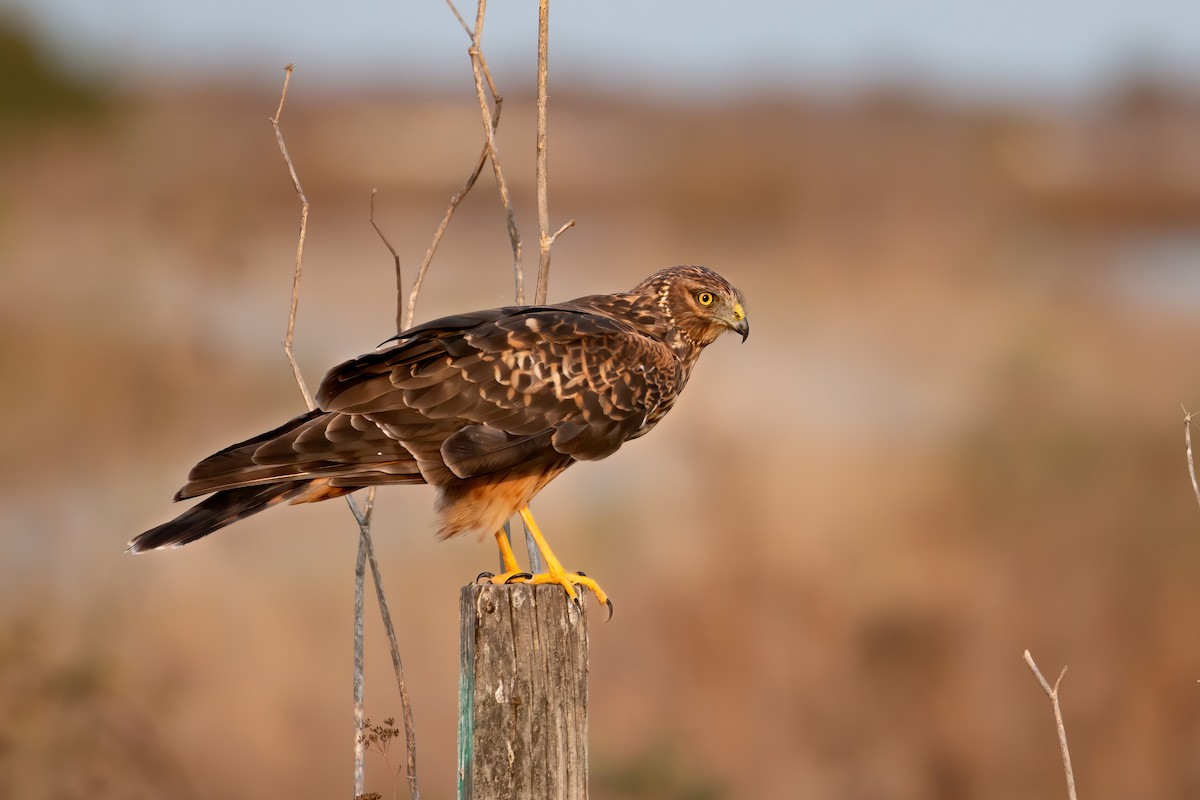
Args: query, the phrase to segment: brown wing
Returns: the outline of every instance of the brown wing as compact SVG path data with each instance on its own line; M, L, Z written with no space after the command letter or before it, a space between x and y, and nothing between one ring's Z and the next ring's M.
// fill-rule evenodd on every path
M569 305L484 312L476 326L462 324L474 315L454 318L454 328L434 322L390 348L363 356L332 371L319 388L318 402L329 411L364 415L413 450L429 482L448 477L425 469L436 461L456 477L465 478L508 468L543 454L568 455L578 460L602 459L644 428L647 418L674 391L679 379L679 364L666 347L642 335L618 318ZM413 435L429 424L441 428L446 422L454 429L446 435L429 437Z
M680 367L668 348L638 333L618 318L569 305L531 308L504 308L445 318L411 329L383 348L338 366L324 378L316 396L320 409L298 417L279 428L219 452L195 466L179 496L190 497L224 488L274 482L302 476L330 478L332 487L398 482L425 482L441 485L548 458L601 459L650 427L679 389Z

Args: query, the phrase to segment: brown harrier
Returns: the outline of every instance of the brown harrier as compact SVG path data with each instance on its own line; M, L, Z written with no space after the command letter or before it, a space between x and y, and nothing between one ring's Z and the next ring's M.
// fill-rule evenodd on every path
M133 552L183 545L284 500L299 503L323 500L374 485L426 483L438 487L439 537L446 538L468 532L495 533L505 570L494 582L512 579L561 584L572 599L578 599L573 584L591 589L602 603L608 599L592 579L566 571L548 547L527 508L531 498L572 463L609 457L625 442L647 433L676 402L701 351L727 330L749 335L741 293L715 272L700 266L679 266L658 271L627 293L588 296L556 305L501 308L446 317L405 330L376 350L334 368L322 381L316 399L318 408L263 434L224 449L195 465L175 500L211 495L173 520L136 536L129 545ZM546 574L521 573L503 531L502 525L519 510L547 564Z

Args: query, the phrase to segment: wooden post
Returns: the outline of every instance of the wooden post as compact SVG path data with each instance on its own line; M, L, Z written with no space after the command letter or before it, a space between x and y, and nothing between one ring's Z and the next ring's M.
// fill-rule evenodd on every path
M458 778L458 800L587 800L587 698L588 648L586 612L574 608L559 585L474 584L463 587L460 594L461 656Z

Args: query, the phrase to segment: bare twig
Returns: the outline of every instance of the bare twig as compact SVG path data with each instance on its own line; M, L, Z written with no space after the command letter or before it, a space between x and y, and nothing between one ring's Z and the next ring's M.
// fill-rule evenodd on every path
M517 304L524 304L524 288L523 269L521 264L522 252L522 244L506 182L504 177L499 154L495 139L495 131L484 90L483 67L484 63L481 52L481 40L487 0L478 0L476 20L469 52L472 63L472 68L488 152L493 168L501 201L505 208L507 228L513 250L515 295Z
M393 257L396 286L396 329L398 333L406 327L403 322L402 283L401 260L396 250L387 238L376 222L374 214L377 189L372 189L370 201L370 208L369 221L379 237Z
M493 80L485 58L480 51L479 58L481 63L483 74L493 100L499 101L499 94ZM474 35L473 31L456 7L452 0L444 0L454 15L465 32L469 40L474 44Z
M354 706L354 718L356 734L354 752L354 798L361 797L365 792L365 745L362 733L366 724L365 709L364 656L364 606L366 549L361 536L355 565L354 620L353 624L354 668L353 684Z
M374 502L376 487L372 486L368 489L367 507L359 522L361 531L359 553L359 563L365 557L370 562L381 614L388 639L401 700L403 727L405 733L408 782L411 800L420 800L416 774L416 755L415 726L398 644L382 585L380 572L374 555L373 544L370 534L370 514ZM396 325L398 333L411 324L412 311L420 291L420 284L415 284L412 293L408 324L402 321L403 298L401 269L399 255L374 220L374 202L375 190L372 194L370 222L380 238L393 256L396 281ZM351 508L358 520L359 514L351 503ZM422 275L429 264L423 263L421 271ZM391 767L385 753L385 762ZM360 625L362 620L355 620Z
M416 303L427 272L442 238L456 209L475 184L485 164L491 151L485 137L485 141L473 170L456 194L452 196L444 216L436 230L430 245L419 267L409 298L406 316L401 330L411 327L414 321ZM503 101L503 97L498 92L483 54L479 51L478 58L481 71L493 101L494 109L492 113L490 123L493 134L498 127ZM446 0L448 6L472 43L474 42L472 31L452 1ZM516 257L519 262L519 248Z
M482 110L486 115L486 102L482 95L480 72L485 79L495 107L492 117L490 133L485 124L485 143L475 169L459 192L453 197L418 273L409 306L408 325L412 323L416 296L429 263L454 210L476 181L488 156L494 154L494 135L498 125L503 99L498 92L481 49L477 45L481 34L486 0L480 0L477 7L476 30L472 30L451 0L445 1L472 42L471 51L477 94ZM507 215L515 262L515 302L524 304L523 271L521 265L521 244L497 157L492 159ZM525 535L531 570L536 573L542 570L541 556L527 528ZM573 219L551 237L551 242L564 230L575 223ZM511 527L507 521L503 527L505 535L511 542Z
M1186 449L1188 468L1194 492L1198 503L1200 503L1200 481L1198 483L1193 456L1190 432L1192 420L1199 412L1190 412L1184 407L1183 409L1185 414L1184 423L1184 430Z
M382 579L376 558L370 533L370 520L369 515L360 510L351 497L347 496L348 503L360 528L360 541L365 550L367 562L370 566L384 627L387 635L402 708L402 714L407 743L407 779L411 800L419 800L420 796L417 779L415 731L412 708L405 678L399 647L382 583Z
M534 302L539 305L545 303L547 298L551 248L556 238L568 228L574 225L574 220L569 221L552 234L549 233L548 189L547 84L548 80L548 30L549 0L540 0L539 5L536 105L536 191L539 232L539 264Z
M357 798L365 794L365 742L362 732L367 723L365 715L364 650L364 610L366 546L361 534L355 569L354 621L353 625L354 645L354 712L356 735L354 753L354 797ZM372 486L368 490L365 505L362 514L365 525L369 529L374 506L376 487ZM356 509L352 502L351 509L357 518Z
M415 745L412 715L397 642L370 536L370 520L374 502L374 486L368 492L365 510L361 510L352 496L346 495L346 501L360 529L360 563L364 554L371 567L384 626L389 640L404 712L404 724L408 747L408 778L411 798L419 800L416 778ZM302 208L290 309L284 348L298 385L310 410L316 407L314 401L292 352L292 346L302 273L303 255L309 206L285 143L279 123L294 65L288 63L285 67L285 78L278 109L271 121L279 147L293 181ZM361 714L362 688L362 582L356 578L362 575L361 566L356 565L355 680L356 721L355 738L355 795L362 794L362 756L358 741L363 722Z
M537 51L536 118L536 153L535 174L537 211L539 231L539 263L534 303L539 305L545 303L547 293L552 239L549 234L549 222L547 180L548 154L547 149L547 108L548 50L548 26L549 0L540 0Z
M278 107L275 116L269 119L273 127L279 148L290 174L296 192L301 204L301 212L289 316L286 334L283 344L285 353L299 387L310 410L314 408L315 404L294 356L292 347L302 271L303 255L309 211L309 203L302 189L299 179L285 143L280 126L280 119L294 66L290 63L285 66L285 77Z
M452 0L445 0L448 6L469 38L473 37L471 28L456 7Z
M549 234L548 187L548 141L547 118L548 83L548 38L549 0L539 0L536 100L536 154L535 173L536 195L539 235L539 263L534 303L539 305L544 304L547 298L552 245L559 235L575 224L575 219L570 220L553 233ZM542 570L541 556L526 525L524 529L531 570L536 573Z
M488 146L485 142L473 170L457 193L452 196L444 216L435 232L431 243L421 263L410 294L406 318L402 329L411 327L414 321L416 302L428 269L443 235L457 207L475 184L487 161L489 152ZM494 131L498 126L503 101L502 97L494 95L494 110L491 122Z
M1051 701L1056 722L1061 754L1068 792L1069 800L1076 800L1076 790L1068 747L1065 728L1058 695L1059 686L1068 669L1065 665L1052 688L1035 663L1029 651L1025 649L1023 658L1046 694Z
M572 218L557 229L550 237L550 244L553 244L562 233L576 224L576 220Z

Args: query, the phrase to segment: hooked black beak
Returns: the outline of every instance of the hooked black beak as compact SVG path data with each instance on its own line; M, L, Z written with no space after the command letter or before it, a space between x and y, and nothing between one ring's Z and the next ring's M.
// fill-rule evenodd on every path
M734 325L732 329L736 332L740 334L743 342L748 338L750 330L748 319L743 318Z

